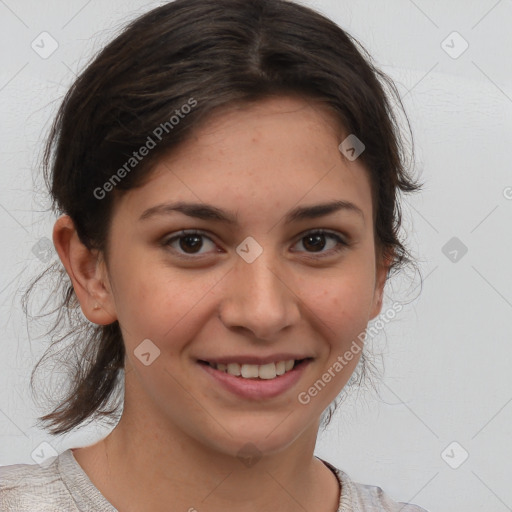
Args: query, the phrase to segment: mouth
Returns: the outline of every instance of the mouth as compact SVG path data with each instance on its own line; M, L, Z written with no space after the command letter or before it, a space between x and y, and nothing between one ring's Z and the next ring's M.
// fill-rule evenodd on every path
M199 364L206 365L213 369L242 379L263 380L273 380L294 370L314 358L304 358L302 359L291 359L263 364L264 365L237 363L236 362L226 363L220 363L198 360Z
M310 357L302 359L292 359L259 365L252 364L226 363L215 363L197 359L198 367L206 373L207 387L226 391L232 396L234 395L245 400L254 400L259 401L272 399L284 394L296 386L307 368L314 358Z

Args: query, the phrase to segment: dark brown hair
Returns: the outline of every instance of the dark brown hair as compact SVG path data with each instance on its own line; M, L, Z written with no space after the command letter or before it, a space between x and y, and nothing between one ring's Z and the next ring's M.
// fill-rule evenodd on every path
M376 247L395 256L390 273L413 261L399 238L401 216L398 193L418 190L421 186L408 175L404 140L393 110L392 97L401 106L400 96L392 80L373 65L371 57L359 43L329 19L311 9L286 0L177 0L154 9L133 21L93 59L67 92L52 126L44 152L43 167L46 184L51 194L53 213L70 215L83 245L102 252L108 261L109 224L116 200L124 191L142 185L156 162L178 145L219 109L237 105L247 105L274 95L295 95L320 103L332 112L348 134L355 134L366 146L360 157L370 176L374 201ZM33 286L45 276L51 279L56 307L48 313L58 315L48 334L52 334L52 348L60 347L66 338L72 341L61 350L67 390L52 412L39 418L53 435L63 434L93 418L112 418L119 406L107 408L119 387L117 382L124 364L124 345L118 322L103 326L92 324L83 317L71 283L60 261L56 261L32 282L23 299L25 314ZM148 143L148 137L157 142L145 158L128 168L126 164L137 150ZM32 372L31 385L38 366L49 355L47 350ZM161 138L156 141L155 129L162 126ZM180 118L176 124L170 117L174 115Z

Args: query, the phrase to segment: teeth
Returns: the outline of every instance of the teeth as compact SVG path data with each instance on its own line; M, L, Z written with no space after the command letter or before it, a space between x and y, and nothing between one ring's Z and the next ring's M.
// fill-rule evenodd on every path
M241 365L241 376L245 378L255 378L259 377L259 371L258 371L260 367L257 365L256 365L245 364Z
M241 371L240 366L238 363L231 363L227 365L227 373L229 373L232 375L236 376L240 376L241 375ZM218 364L220 365L217 365L217 369L221 370L221 367L225 365Z
M275 363L270 363L263 365L259 366L259 369L257 366L258 377L261 379L271 379L275 378L277 374L276 370L276 366Z
M258 378L266 380L273 379L291 370L295 366L295 361L293 360L282 361L260 365L231 363L226 365L221 363L217 364L213 363L209 363L210 366L220 371L244 378Z
M276 373L277 375L281 375L285 373L286 369L286 363L283 361L279 361L281 362L276 363Z

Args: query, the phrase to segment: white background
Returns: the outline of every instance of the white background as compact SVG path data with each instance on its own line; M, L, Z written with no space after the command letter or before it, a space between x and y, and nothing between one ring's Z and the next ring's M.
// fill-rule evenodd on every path
M512 142L512 0L494 0L437 2L430 0L354 1L307 1L357 38L370 52L376 64L395 80L412 124L416 153L416 171L426 184L423 192L408 198L403 206L408 242L421 267L424 288L406 296L398 279L389 289L388 301L413 297L374 345L384 352L385 369L379 392L353 396L340 408L328 431L320 436L316 453L344 470L356 481L380 486L398 501L410 501L436 512L512 511L511 463L512 455L512 378L510 373L512 300L512 170L509 150ZM33 463L31 452L42 442L49 442L58 451L91 443L107 435L109 429L90 427L57 439L33 426L38 414L27 388L31 371L47 344L44 338L29 340L19 300L27 281L46 267L31 250L41 238L50 238L54 221L43 193L39 165L44 137L59 103L77 73L124 23L162 2L116 0L66 1L0 0L0 108L1 114L0 185L0 317L3 334L0 343L0 464ZM30 45L45 30L60 45L51 56L43 60ZM454 236L469 249L456 263L443 254L443 246ZM470 46L455 59L445 51L458 52L464 43L455 30ZM457 469L451 468L461 462L465 450L470 456Z

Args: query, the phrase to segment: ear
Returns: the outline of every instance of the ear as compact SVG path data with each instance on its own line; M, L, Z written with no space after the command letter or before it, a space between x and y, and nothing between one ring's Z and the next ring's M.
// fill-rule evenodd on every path
M388 251L383 253L379 252L377 258L377 263L374 295L371 308L370 321L380 314L382 308L384 288L390 267L394 259L394 251Z
M105 263L100 252L96 250L90 250L80 241L72 219L67 215L63 215L56 221L53 231L53 241L58 254L72 282L73 287L81 306L82 311L86 318L95 324L107 325L118 319L115 311L115 304L108 278L108 274Z

